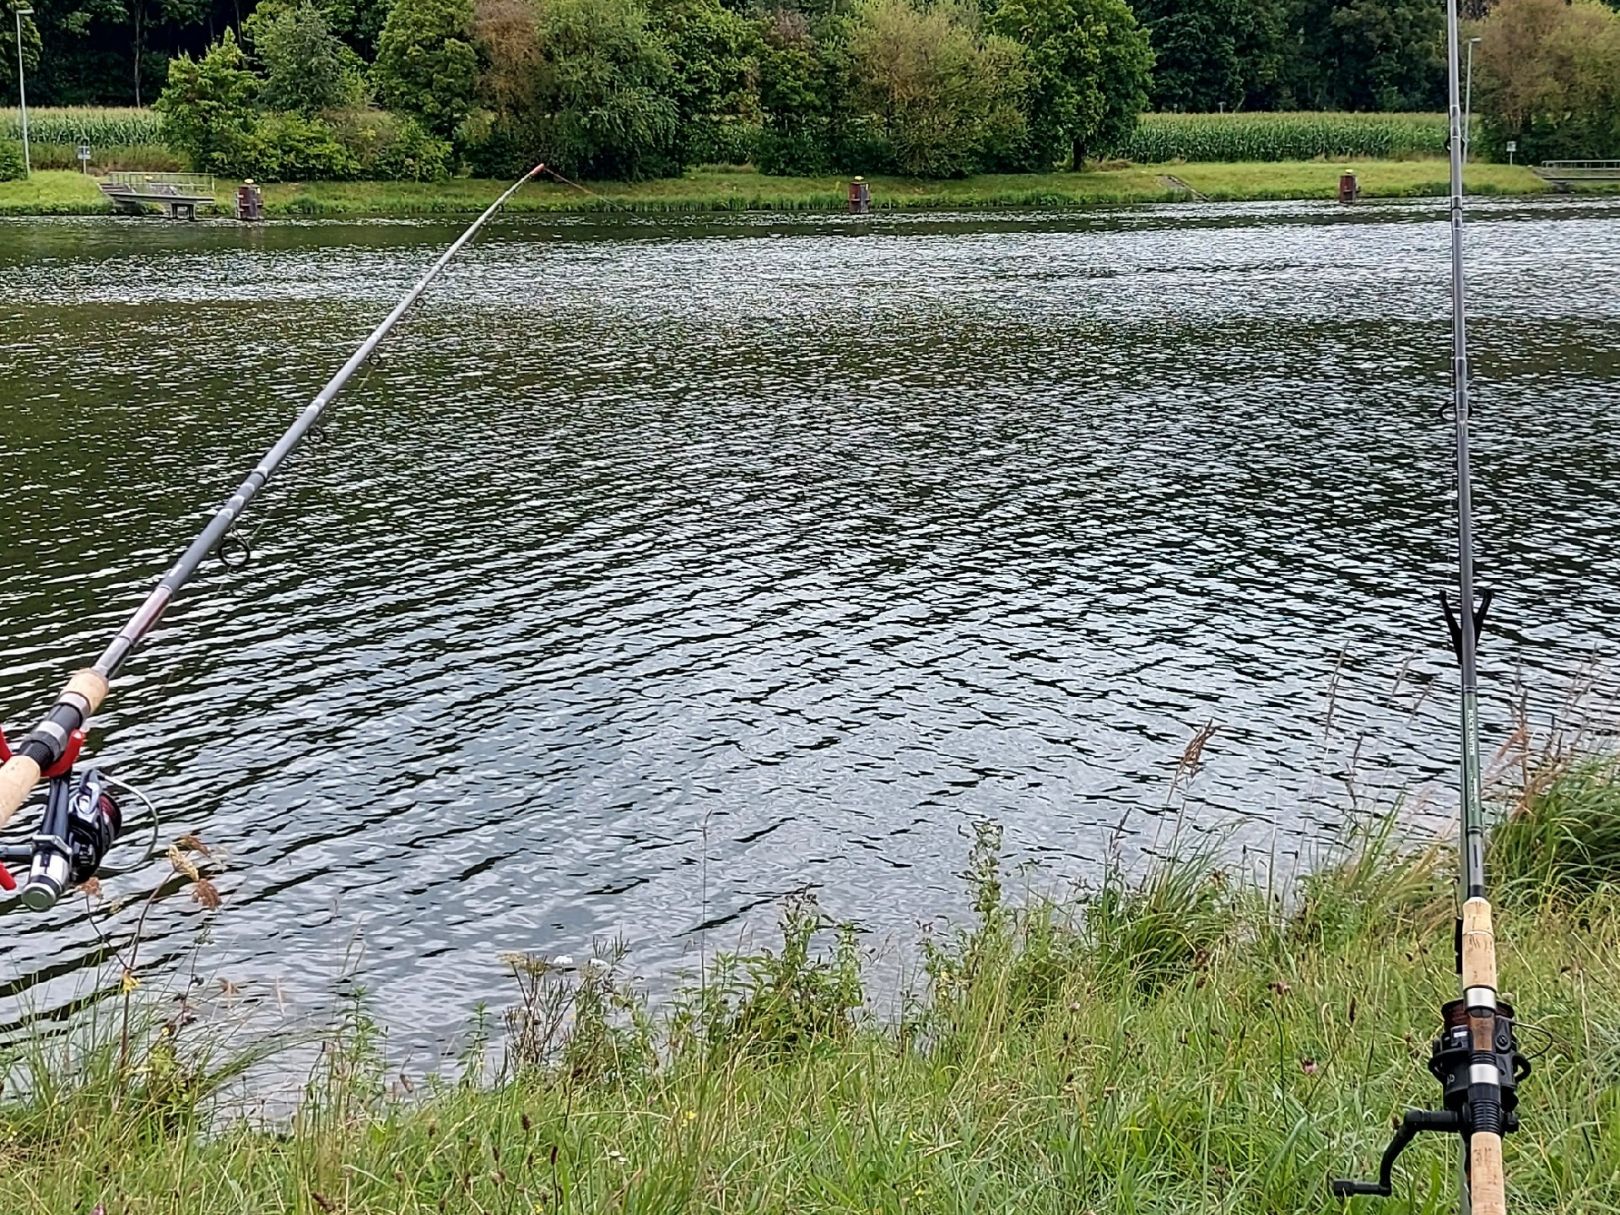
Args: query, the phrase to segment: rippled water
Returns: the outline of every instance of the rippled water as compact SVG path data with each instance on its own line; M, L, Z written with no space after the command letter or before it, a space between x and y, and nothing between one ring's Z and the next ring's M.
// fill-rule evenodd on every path
M1452 749L1451 668L1433 595L1451 579L1445 229L1437 207L1130 209L1082 216L505 223L459 263L247 521L254 562L241 572L211 566L120 681L97 730L98 755L159 798L167 837L193 829L230 857L204 970L299 1006L356 976L403 1037L442 1042L482 999L503 1002L502 950L577 951L598 934L623 934L646 973L767 919L783 893L810 883L830 911L890 937L959 907L964 826L989 816L1054 878L1093 874L1118 831L1126 853L1153 846L1171 815L1287 858L1342 822L1351 793L1428 789L1404 813L1442 823ZM161 568L454 230L437 224L226 226L96 221L0 222L0 717L20 728L117 626ZM1620 642L1620 205L1480 205L1472 231L1482 580L1502 593L1484 655L1492 748L1517 684L1546 721L1584 667ZM79 909L4 918L7 1016L57 1008L106 980ZM109 932L124 933L167 864L127 845L109 882ZM177 966L195 940L200 910L175 898L153 911L151 962ZM1200 772L1171 792L1177 756L1204 723L1217 723Z

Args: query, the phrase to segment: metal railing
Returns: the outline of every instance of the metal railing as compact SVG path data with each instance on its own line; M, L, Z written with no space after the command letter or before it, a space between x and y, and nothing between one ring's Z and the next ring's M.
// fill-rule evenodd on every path
M185 173L154 173L134 171L108 173L103 179L104 184L126 193L157 197L182 195L212 198L216 189L213 175Z
M1560 160L1543 162L1536 170L1539 175L1550 180L1567 181L1596 180L1620 180L1620 159L1600 160Z

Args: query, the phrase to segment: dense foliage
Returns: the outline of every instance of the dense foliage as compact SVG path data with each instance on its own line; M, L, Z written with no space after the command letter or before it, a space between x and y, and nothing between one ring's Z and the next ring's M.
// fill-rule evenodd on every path
M692 164L752 162L772 174L883 173L932 177L1079 166L1096 158L1249 157L1428 153L1439 149L1400 120L1377 130L1318 116L1318 111L1434 111L1444 108L1443 5L1427 0L236 0L39 0L21 26L34 104L145 101L167 84L173 147L204 167L343 177L384 170L431 176L459 167L506 176L542 159L568 174L633 180L675 173ZM1517 138L1522 158L1614 155L1620 107L1614 0L1463 0L1482 40L1477 101L1486 121L1481 154ZM1210 115L1209 124L1135 131L1142 110ZM1286 126L1226 124L1214 113L1301 112ZM14 86L15 57L0 55L0 85Z
M1475 31L1482 40L1476 59L1476 97L1485 116L1483 147L1500 155L1507 141L1516 141L1518 155L1526 160L1620 158L1620 14L1593 0L1503 0Z

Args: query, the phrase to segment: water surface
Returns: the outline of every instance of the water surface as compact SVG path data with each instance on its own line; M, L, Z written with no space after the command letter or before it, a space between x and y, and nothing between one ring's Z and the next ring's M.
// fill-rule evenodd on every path
M404 1041L443 1043L481 1000L506 1001L501 951L581 952L596 935L623 935L641 972L655 977L770 917L783 894L804 886L883 941L959 908L965 830L987 817L1053 881L1094 875L1108 854L1163 850L1170 821L1285 861L1340 831L1351 808L1412 791L1401 812L1414 830L1439 829L1449 811L1453 673L1435 598L1453 571L1448 395L1447 231L1437 205L1160 207L1071 215L504 222L458 263L240 529L254 553L245 570L210 565L118 685L96 732L97 755L159 800L165 838L194 830L229 859L210 942L190 960L203 913L182 897L160 902L149 919L148 965L227 978L276 1007L315 1007L353 978ZM20 729L116 628L160 570L456 229L439 223L233 225L0 220L0 718ZM1620 204L1480 204L1472 227L1481 579L1500 593L1483 656L1491 751L1518 696L1546 726L1586 671L1619 643ZM78 906L4 918L6 1018L58 1009L114 979ZM168 863L127 845L107 886L106 930L120 940ZM1182 748L1208 722L1217 727L1195 776L1173 781Z

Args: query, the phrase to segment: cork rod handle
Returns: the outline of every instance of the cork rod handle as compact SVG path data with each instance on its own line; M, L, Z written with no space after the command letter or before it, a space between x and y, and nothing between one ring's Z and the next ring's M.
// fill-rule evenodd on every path
M28 798L41 776L40 766L35 760L23 755L13 755L0 769L0 828L4 828ZM107 695L109 685L105 677L92 670L85 669L73 674L58 701L68 700L76 706L81 702L86 706L82 717L86 720L95 713Z

